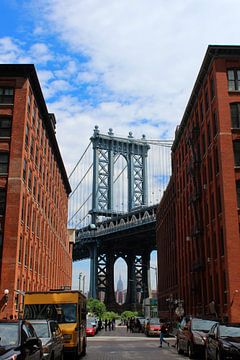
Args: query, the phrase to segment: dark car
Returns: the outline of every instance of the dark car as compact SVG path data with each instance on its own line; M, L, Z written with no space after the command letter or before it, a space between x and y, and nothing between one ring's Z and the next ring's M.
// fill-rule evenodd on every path
M231 323L225 324L218 323L213 326L208 334L206 339L205 358L206 359L222 360L223 359L236 360L240 360L240 324L229 324Z
M205 351L205 343L206 335L214 324L217 322L215 321L202 319L198 318L190 317L184 317L180 325L180 327L177 333L177 349L178 353L186 353L189 358L194 358L195 355L203 355Z
M0 320L0 360L15 360L19 359L24 360L39 360L43 358L43 352L41 340L37 336L35 331L32 325L28 321L20 320Z
M64 349L63 336L57 322L53 320L32 320L31 322L38 337L41 339L43 347L43 358L47 360L49 359L53 360L57 359L59 360L63 360L64 354Z

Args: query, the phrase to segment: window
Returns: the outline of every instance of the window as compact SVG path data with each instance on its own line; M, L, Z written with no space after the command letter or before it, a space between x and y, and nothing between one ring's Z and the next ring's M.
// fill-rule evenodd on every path
M212 181L213 177L212 164L212 159L209 155L208 167L209 177L209 181Z
M205 135L203 132L202 137L202 153L204 156L206 149L206 144Z
M228 90L231 91L239 91L240 89L240 69L230 69L227 71L228 83Z
M237 207L240 208L240 180L238 180L236 181L236 185L237 199Z
M210 84L211 99L212 100L214 98L215 94L215 87L214 80L212 77Z
M203 102L201 102L200 107L200 114L201 122L203 122L204 118L204 111Z
M211 143L211 130L210 123L208 123L207 128L207 135L208 147Z
M4 189L0 189L0 216L3 216L5 211L6 195L6 193Z
M220 231L220 250L221 256L224 256L225 251L224 238L223 229L221 226Z
M214 159L215 169L215 173L218 174L219 172L219 164L218 155L218 151L217 146L214 150Z
M233 142L234 156L235 162L235 166L240 166L240 141L238 140Z
M220 186L218 186L217 189L216 197L217 199L217 208L218 214L222 212L222 206L221 195Z
M217 133L218 131L218 121L216 112L214 112L213 115L213 135L214 137Z
M29 139L29 128L27 123L26 128L25 139L25 143L26 147L28 147Z
M31 105L31 95L28 95L28 112L30 115Z
M34 198L36 196L37 184L36 183L37 181L35 176L34 175L33 188L33 192Z
M23 168L23 180L26 181L26 172L27 164L26 159L24 159Z
M3 137L10 137L11 135L11 118L5 117L0 117L0 135L1 139Z
M32 173L31 169L29 169L28 180L28 187L31 192L32 180Z
M0 87L0 103L3 104L13 104L13 88L10 88Z
M22 235L20 235L19 250L18 262L21 263L22 255L22 250L23 240Z
M0 152L0 174L7 174L8 172L8 166L9 158L9 154L4 152Z
M23 194L22 201L22 206L21 219L23 223L25 219L25 198Z
M231 117L231 127L234 128L240 128L240 103L232 103L231 105L230 103Z
M208 110L209 106L208 92L207 88L205 91L205 106L206 112Z
M35 163L37 167L38 165L38 148L36 144L35 157Z
M30 150L30 154L33 158L34 150L34 140L32 136L31 141Z

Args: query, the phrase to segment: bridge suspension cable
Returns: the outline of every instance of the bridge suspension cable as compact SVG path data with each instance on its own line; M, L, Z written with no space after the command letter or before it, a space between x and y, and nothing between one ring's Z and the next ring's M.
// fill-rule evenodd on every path
M91 219L89 212L92 207L91 201L92 197L93 165L93 156L90 141L87 147L69 175L69 180L73 190L69 197L69 207L68 226L75 228L83 227L89 224ZM147 164L147 179L148 205L154 205L160 202L161 198L169 180L171 173L171 149L173 141L166 139L162 140L156 139L148 139L144 138L144 140L139 140L139 148L141 145L142 141L150 145L150 149L148 153ZM114 156L113 161L114 168L113 175L113 213L123 212L127 212L128 204L128 165L125 157L121 152ZM138 162L137 156L135 161Z

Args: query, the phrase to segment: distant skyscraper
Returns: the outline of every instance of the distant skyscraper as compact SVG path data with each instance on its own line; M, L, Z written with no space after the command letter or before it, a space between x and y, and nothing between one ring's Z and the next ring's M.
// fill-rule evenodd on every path
M119 275L119 279L117 283L117 291L121 291L122 293L123 289L123 282L121 278L121 275Z
M119 279L117 283L116 299L116 301L118 304L122 304L124 302L123 289L123 281L121 279L121 275L119 275Z

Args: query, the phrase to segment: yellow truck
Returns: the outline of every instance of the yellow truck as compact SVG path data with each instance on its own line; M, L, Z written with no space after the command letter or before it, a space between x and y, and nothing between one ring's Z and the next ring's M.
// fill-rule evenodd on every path
M64 353L73 355L74 359L78 359L82 354L83 357L86 353L87 340L86 339L86 298L80 291L56 290L52 290L47 292L29 292L25 294L24 301L24 319L32 320L35 319L52 319L57 321L62 331L64 339Z

